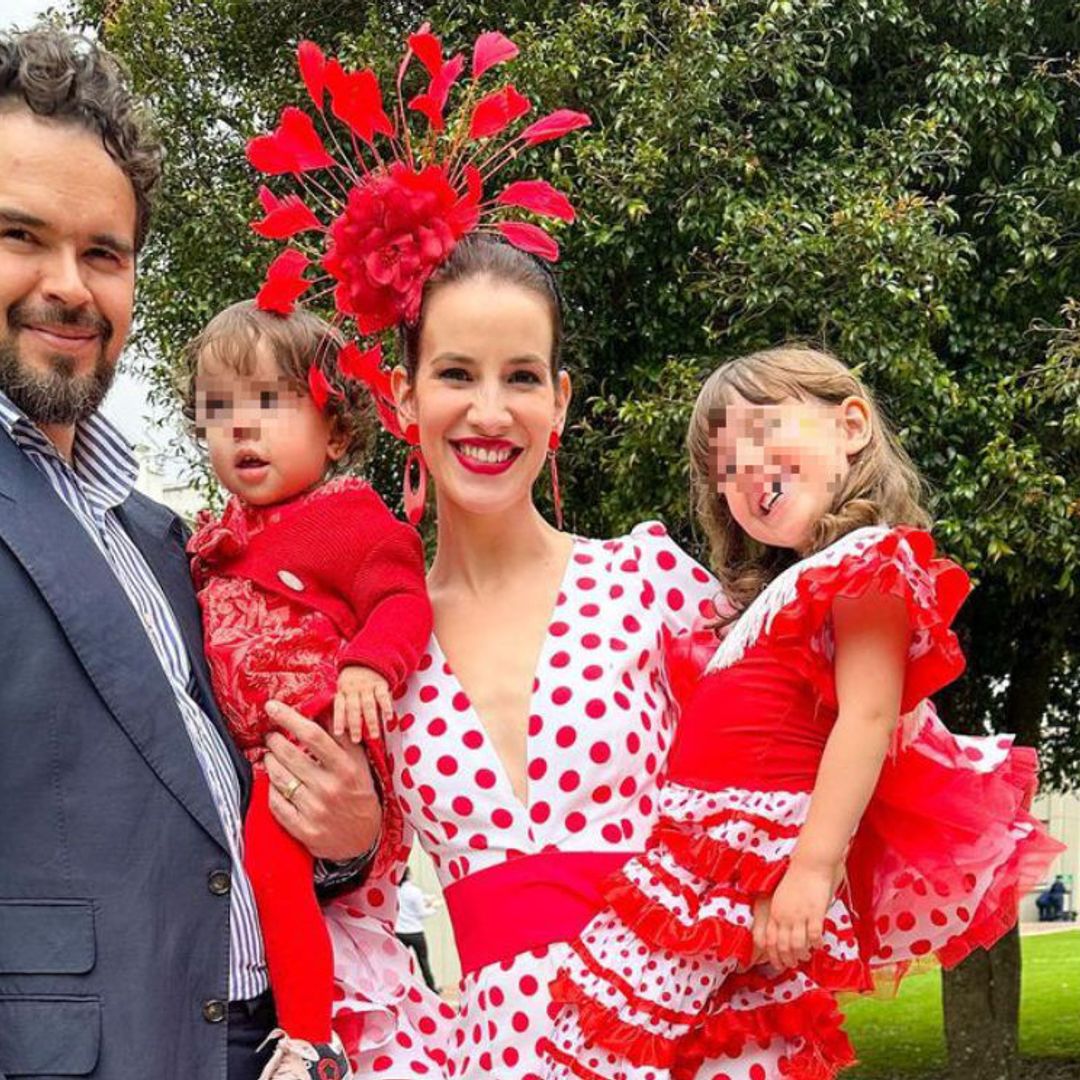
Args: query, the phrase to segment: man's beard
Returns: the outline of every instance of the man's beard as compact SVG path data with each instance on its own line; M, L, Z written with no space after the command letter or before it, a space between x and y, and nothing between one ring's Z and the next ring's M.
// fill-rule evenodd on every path
M0 339L0 390L36 425L71 425L83 420L96 412L112 383L116 366L107 358L106 347L112 336L112 325L103 318L54 306L31 314L16 304L7 313L7 335ZM31 324L62 325L94 329L99 335L99 351L92 372L79 376L74 375L75 361L68 354L58 353L51 357L51 370L44 372L34 370L20 360L16 336L18 329Z

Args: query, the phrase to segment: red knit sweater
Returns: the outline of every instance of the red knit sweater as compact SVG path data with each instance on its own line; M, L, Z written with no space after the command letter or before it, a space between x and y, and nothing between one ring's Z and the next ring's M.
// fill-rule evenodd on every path
M304 611L316 611L328 618L345 643L336 656L336 666L362 665L380 673L395 689L412 673L431 635L432 615L426 592L422 546L415 530L396 519L369 485L355 478L341 478L287 503L252 508L233 497L219 521L204 521L187 545L211 643L215 612L207 602L207 587L214 578L246 579L263 592L284 601L301 616Z

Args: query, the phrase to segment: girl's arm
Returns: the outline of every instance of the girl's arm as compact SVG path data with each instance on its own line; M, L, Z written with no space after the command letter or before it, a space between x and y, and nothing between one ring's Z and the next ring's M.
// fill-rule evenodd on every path
M822 756L806 822L792 855L790 866L765 910L755 912L755 943L775 967L784 968L808 958L810 950L821 946L824 918L842 874L846 850L875 787L898 720L911 629L903 600L873 592L856 599L836 599L832 612L835 646L835 681L839 712Z

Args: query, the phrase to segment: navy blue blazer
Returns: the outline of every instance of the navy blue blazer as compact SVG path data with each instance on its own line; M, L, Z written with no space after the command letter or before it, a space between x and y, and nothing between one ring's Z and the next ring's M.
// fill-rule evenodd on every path
M229 957L229 856L220 822L168 681L127 595L91 539L42 474L0 429L0 1077L86 1076L114 1080L149 1076L225 1080ZM172 512L135 492L118 511L122 522L157 577L176 614L190 655L197 697L224 735L203 657L200 615L188 573L182 523ZM226 736L246 797L250 773Z

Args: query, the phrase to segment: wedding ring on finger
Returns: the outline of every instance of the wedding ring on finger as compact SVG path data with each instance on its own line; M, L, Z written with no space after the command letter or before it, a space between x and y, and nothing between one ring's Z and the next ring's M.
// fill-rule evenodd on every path
M299 777L292 776L287 784L278 787L280 794L291 804L295 805L295 798L297 793L304 783Z

